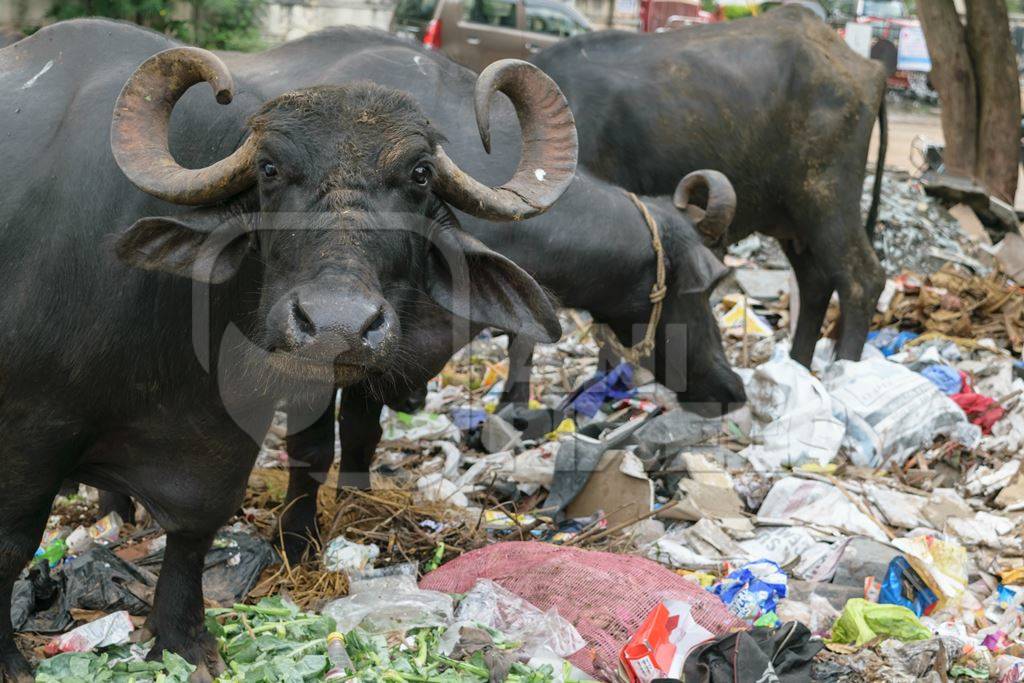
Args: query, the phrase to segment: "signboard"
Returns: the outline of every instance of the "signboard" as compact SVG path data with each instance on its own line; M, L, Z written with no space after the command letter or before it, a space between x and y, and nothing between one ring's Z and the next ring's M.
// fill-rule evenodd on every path
M872 39L872 28L870 24L864 24L853 22L848 22L845 27L844 37L848 46L861 56L865 58L870 58L871 45Z
M931 71L931 63L926 44L923 31L919 26L905 26L900 29L898 47L897 70L903 71L926 72Z

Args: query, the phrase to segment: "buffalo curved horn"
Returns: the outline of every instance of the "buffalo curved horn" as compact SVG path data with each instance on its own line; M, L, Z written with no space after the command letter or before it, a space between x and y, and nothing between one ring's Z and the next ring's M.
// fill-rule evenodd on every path
M211 204L232 196L254 184L256 175L253 166L255 144L251 137L229 156L205 168L188 170L176 163L169 150L168 131L171 112L179 99L194 83L209 82L219 104L229 104L233 96L233 82L229 71L222 61L209 51L193 47L177 47L160 52L143 62L126 82L116 102L111 127L111 148L116 162L130 181L146 193L176 204L193 205Z
M490 109L495 93L500 91L508 96L515 108L522 132L523 145L520 162L512 178L502 186L494 188L482 184L464 172L451 160L440 146L436 150L438 177L435 186L437 194L454 206L471 215L492 220L522 220L544 212L558 199L571 183L577 164L578 143L574 119L566 99L554 81L536 66L520 60L506 59L491 63L478 77L475 88L474 101L478 130L485 150L490 153Z
M732 221L735 213L737 198L732 184L724 174L714 170L703 169L689 173L678 184L673 196L673 204L688 215L707 243L714 243L719 241Z

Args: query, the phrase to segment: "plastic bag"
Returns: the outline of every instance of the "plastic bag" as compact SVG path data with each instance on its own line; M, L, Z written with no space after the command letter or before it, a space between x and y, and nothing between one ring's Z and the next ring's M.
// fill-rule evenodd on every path
M822 383L803 366L788 357L788 348L783 343L777 347L771 360L757 367L745 387L752 416L756 419L749 434L754 443L740 452L760 473L776 473L785 466L794 467L810 461L824 465L833 460L842 442L845 425L833 416L832 401Z
M732 572L720 582L710 589L712 593L719 596L733 614L741 618L752 622L764 614L774 612L778 599L787 597L788 577L778 564L769 560L762 559L744 565L739 569Z
M390 567L350 576L350 596L330 602L323 609L321 613L334 619L340 632L347 632L359 627L370 633L404 632L413 628L447 626L453 621L453 602L451 596L444 593L419 589L416 583L416 565L409 564Z
M918 616L930 614L937 604L938 598L910 566L906 559L902 557L895 557L890 563L881 587L879 598L879 603L901 605L910 609Z
M851 459L856 466L876 468L892 464L901 465L918 449L930 446L937 436L944 435L968 447L972 447L980 441L981 430L970 424L960 407L941 392L931 381L899 364L886 360L875 359L860 362L838 361L830 367L823 381L831 395L836 415L846 423L846 434L843 445L850 450Z
M583 648L586 643L573 625L560 616L554 607L545 613L532 604L488 579L479 579L462 600L455 615L456 622L441 639L442 652L449 654L458 642L460 629L464 626L482 626L499 631L510 641L522 643L521 652L526 658L549 651L561 657L568 657Z
M118 611L76 628L55 638L46 645L45 652L49 657L61 652L88 652L100 647L121 644L127 642L134 627L128 611Z
M862 645L880 636L892 637L903 641L924 640L932 637L932 632L920 622L912 611L902 606L871 603L861 598L854 598L848 600L841 615L832 628L831 642L846 644Z
M941 610L957 603L966 589L968 581L967 564L967 553L963 546L953 542L943 541L931 536L919 536L896 539L891 544L904 553L910 565L937 595L938 601L937 609Z
M364 545L350 541L340 535L329 542L324 550L322 561L324 565L328 570L336 572L344 572L361 571L373 566L373 562L379 555L379 547L375 544Z
M422 411L414 415L390 410L386 408L383 412L381 420L383 431L381 441L385 442L405 439L413 441L422 440L458 440L460 436L460 431L446 415Z

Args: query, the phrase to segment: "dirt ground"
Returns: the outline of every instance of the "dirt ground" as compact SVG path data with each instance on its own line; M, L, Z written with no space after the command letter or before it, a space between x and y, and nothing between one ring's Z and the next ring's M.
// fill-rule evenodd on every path
M889 132L888 148L885 161L886 165L910 172L917 171L911 159L911 149L913 141L918 135L930 141L940 143L944 140L938 108L910 103L905 105L890 105L888 112ZM1024 172L1019 181L1015 205L1019 210L1024 208ZM873 163L876 157L878 146L878 128L876 124L869 153L869 161Z

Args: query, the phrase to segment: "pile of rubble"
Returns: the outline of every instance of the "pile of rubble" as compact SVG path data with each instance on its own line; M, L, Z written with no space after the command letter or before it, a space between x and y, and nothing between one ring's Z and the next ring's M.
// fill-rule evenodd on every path
M675 395L629 364L600 372L588 317L565 312L562 341L536 349L530 405L498 408L508 370L507 336L486 334L458 353L429 387L425 410L413 415L386 410L369 491L348 491L336 501L330 479L321 494L323 544L307 564L280 563L270 543L286 490L285 415L276 421L253 475L245 507L206 559L207 622L229 667L221 680L546 681L687 679L705 666L741 681L790 676L806 680L1024 680L1024 477L1019 452L1024 443L1024 367L1021 363L1024 293L977 236L907 179L886 179L878 241L891 276L861 361L833 361L831 339L822 338L810 371L788 358L790 272L769 240L745 241L730 251L736 279L715 297L728 352L744 379L749 405L718 419L705 418L678 407ZM141 516L134 526L111 516L94 524L80 496L60 503L37 558L15 591L15 623L39 658L41 680L185 680L192 668L175 656L145 663L145 645L129 643L129 635L149 609L164 536Z

